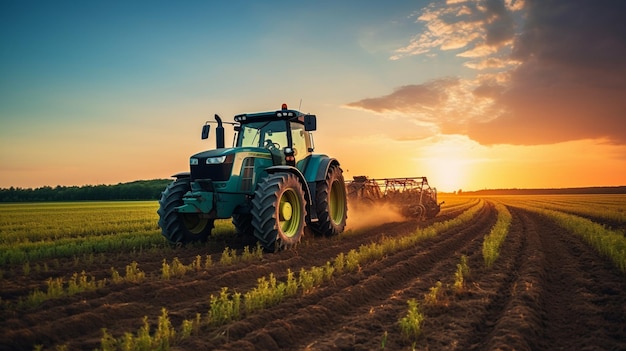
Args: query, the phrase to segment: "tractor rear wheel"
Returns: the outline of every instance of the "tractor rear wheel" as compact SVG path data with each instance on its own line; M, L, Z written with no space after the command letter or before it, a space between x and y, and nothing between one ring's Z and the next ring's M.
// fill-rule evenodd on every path
M346 225L347 215L347 197L345 183L341 168L337 165L332 165L328 171L325 180L317 183L315 198L318 221L311 224L311 227L316 234L327 236L334 236L344 231Z
M162 234L170 243L178 245L199 241L206 241L210 234L214 226L214 219L203 218L200 214L179 213L175 211L176 207L183 205L183 195L190 190L190 182L189 178L180 178L171 183L162 193L159 203L160 206L157 212L160 216L158 224L162 230Z
M277 251L295 246L300 240L304 231L306 212L306 202L302 185L294 174L288 173L275 173L268 176L258 184L252 203L252 225L255 236L263 248L269 251Z

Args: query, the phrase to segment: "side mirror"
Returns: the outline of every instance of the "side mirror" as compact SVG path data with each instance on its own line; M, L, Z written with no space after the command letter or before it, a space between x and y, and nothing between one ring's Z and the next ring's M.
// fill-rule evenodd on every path
M201 137L202 139L206 139L208 138L210 129L210 125L209 124L205 124L202 129L202 133Z
M305 131L315 131L316 129L316 115L305 115L304 118L304 123Z

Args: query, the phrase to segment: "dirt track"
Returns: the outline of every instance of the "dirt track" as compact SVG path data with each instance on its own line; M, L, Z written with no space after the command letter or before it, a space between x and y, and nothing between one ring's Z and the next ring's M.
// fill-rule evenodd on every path
M412 247L363 266L357 273L340 275L310 293L287 299L280 304L217 329L202 327L200 335L182 341L174 349L267 350L379 350L383 341L388 350L410 349L413 343L403 340L397 322L406 312L408 298L422 299L437 280L450 287L461 255L467 255L471 273L464 292L455 293L448 287L440 305L422 307L425 317L422 335L415 344L416 349L449 350L515 349L520 350L626 350L626 280L620 272L579 239L539 215L512 207L513 223L493 269L485 269L481 252L483 239L495 222L497 213L489 202L469 225L447 231ZM385 237L407 235L418 227L432 224L408 221L383 225L348 236L331 239L308 239L293 251L265 255L261 262L221 266L166 281L152 279L140 284L127 283L109 286L97 291L45 302L41 307L25 311L3 310L0 325L0 349L32 350L35 344L53 345L66 343L70 349L92 349L98 347L104 326L117 337L124 332L135 332L141 325L144 314L154 322L162 307L167 308L174 326L179 326L183 319L192 319L196 313L206 314L210 294L217 294L224 285L236 291L246 291L256 285L256 279L274 272L282 281L288 268L294 271L313 266L322 266L338 254ZM217 243L210 247L173 250L167 260L177 257L189 263L197 254L204 255L211 249L217 261L224 244ZM120 269L134 259L118 257L94 265L88 271L100 278L110 276L111 265ZM164 254L145 252L137 260L148 275L158 276ZM16 294L31 289L38 276L32 274L31 281L15 281L2 289ZM451 210L437 217L436 222L456 217L461 212ZM243 244L235 241L227 243L232 247Z

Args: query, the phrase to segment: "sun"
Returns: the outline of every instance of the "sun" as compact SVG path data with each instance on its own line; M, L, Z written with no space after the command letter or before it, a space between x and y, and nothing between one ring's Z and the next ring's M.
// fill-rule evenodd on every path
M469 182L469 174L471 174L472 154L473 145L471 141L462 138L448 137L439 140L423 147L420 152L423 156L416 159L423 174L428 177L429 184L440 191L449 192L453 192L468 186Z
M449 158L430 158L424 160L428 175L427 175L430 185L438 189L439 191L450 192L456 191L464 186L466 183L465 175L467 166L464 160Z

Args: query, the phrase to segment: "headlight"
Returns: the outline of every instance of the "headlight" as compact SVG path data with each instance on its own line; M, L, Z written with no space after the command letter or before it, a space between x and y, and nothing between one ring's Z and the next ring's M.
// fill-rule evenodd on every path
M198 165L198 159L196 158L190 158L190 165Z
M224 162L226 158L226 156L221 156L217 157L211 157L206 159L206 164L220 164Z

